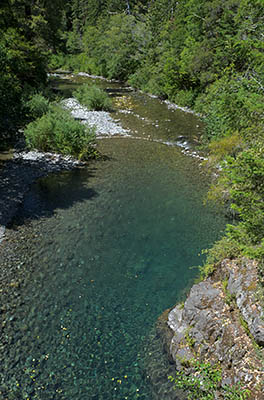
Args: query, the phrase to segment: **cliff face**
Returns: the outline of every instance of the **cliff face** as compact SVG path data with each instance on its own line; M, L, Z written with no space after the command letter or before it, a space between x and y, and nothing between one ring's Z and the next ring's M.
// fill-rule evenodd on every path
M169 354L169 358L175 362L177 369L185 369L188 374L192 371L188 360L195 359L202 361L208 361L213 364L220 362L223 375L222 385L232 385L240 381L242 386L251 390L251 399L260 400L264 398L264 365L263 361L264 331L264 313L258 298L258 274L256 262L245 259L240 260L224 260L213 276L193 286L184 305L178 305L168 313L166 330L164 326L160 331L164 339L166 335L166 350Z

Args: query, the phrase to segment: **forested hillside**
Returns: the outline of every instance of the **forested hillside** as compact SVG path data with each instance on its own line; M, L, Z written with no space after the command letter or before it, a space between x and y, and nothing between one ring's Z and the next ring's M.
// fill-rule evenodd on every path
M0 124L2 140L16 132L28 117L27 100L36 91L45 91L46 71L61 68L91 73L128 82L134 87L170 100L180 105L189 107L200 113L206 124L202 140L203 145L207 145L211 154L210 160L213 167L222 163L220 177L209 196L228 202L241 223L229 227L228 234L209 257L212 263L223 254L232 256L241 253L262 259L264 254L264 128L263 124L264 108L264 6L262 0L141 0L85 0L61 1L2 0L0 8Z

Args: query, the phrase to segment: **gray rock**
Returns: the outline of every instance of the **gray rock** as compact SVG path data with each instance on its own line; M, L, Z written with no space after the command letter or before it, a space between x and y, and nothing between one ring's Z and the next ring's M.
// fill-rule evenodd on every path
M193 286L184 304L175 306L168 314L167 325L171 331L171 335L167 334L166 338L169 342L163 348L169 352L169 359L174 361L177 369L185 369L187 373L192 373L192 359L197 359L201 361L209 361L213 364L220 362L222 370L222 385L227 384L232 385L240 381L248 388L254 392L254 399L263 399L264 388L263 383L264 372L262 363L256 353L254 345L247 331L241 324L241 317L246 321L250 333L259 345L264 345L263 310L256 298L258 275L256 262L245 259L241 260L224 260L214 275L202 282ZM226 300L228 292L233 296L235 305ZM223 288L222 279L228 279L227 292Z
M229 269L230 272L227 289L236 299L236 304L243 318L246 322L249 330L255 340L260 346L264 346L264 313L261 306L256 299L256 294L258 278L258 273L256 263L255 261L243 259L240 264L233 264L231 269Z
M3 240L5 235L5 231L6 229L4 225L0 225L0 244Z

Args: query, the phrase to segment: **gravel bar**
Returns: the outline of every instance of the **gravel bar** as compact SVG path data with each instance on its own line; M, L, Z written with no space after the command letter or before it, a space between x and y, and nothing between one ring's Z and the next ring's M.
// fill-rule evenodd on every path
M81 123L96 127L96 135L99 136L103 135L108 137L116 135L123 136L129 136L129 131L121 127L111 116L109 112L101 111L90 111L85 107L80 104L75 98L68 98L61 102L63 106L71 111L71 114L75 119L80 120Z

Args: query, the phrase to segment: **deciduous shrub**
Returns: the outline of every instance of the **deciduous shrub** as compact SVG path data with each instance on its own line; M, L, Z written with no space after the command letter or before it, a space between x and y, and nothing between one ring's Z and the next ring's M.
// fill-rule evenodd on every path
M232 158L228 159L225 168L225 175L221 182L225 187L229 189L232 202L231 206L239 215L241 219L241 225L244 229L252 242L252 243L257 244L264 238L264 205L263 201L264 195L264 152L263 148L253 148L240 153L236 159Z
M58 106L53 106L48 112L36 120L28 124L25 130L25 134L26 142L29 148L33 148L45 151L51 151L58 152L65 155L72 155L80 159L85 160L95 155L96 151L94 147L95 132L94 128L83 125L77 121L65 110Z
M40 93L35 93L37 94L32 95L26 104L26 108L28 109L29 115L31 117L34 119L41 117L43 115L48 112L49 108L49 100Z
M231 134L236 131L242 134L248 127L253 125L257 126L262 123L263 115L263 96L256 82L252 78L250 79L241 74L226 74L210 86L206 92L198 98L195 104L195 110L205 115L206 128L203 136L205 140L218 139Z
M255 146L240 152L236 157L227 157L222 166L222 170L217 183L209 192L209 199L223 199L223 193L227 193L230 208L236 215L239 223L232 225L227 225L227 237L225 241L220 241L219 245L215 245L211 254L212 255L219 249L223 250L223 257L230 256L229 250L222 246L223 243L232 243L240 249L240 253L252 257L263 258L264 254L264 205L263 201L264 195L264 159L263 148L260 143L259 146Z
M91 86L87 84L83 84L85 85L80 86L77 90L73 92L74 97L82 104L89 108L87 109L100 111L101 110L110 111L112 107L111 99L109 97L103 90L95 86Z

